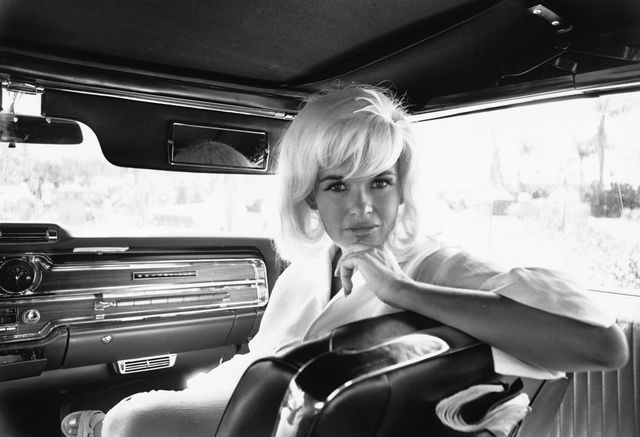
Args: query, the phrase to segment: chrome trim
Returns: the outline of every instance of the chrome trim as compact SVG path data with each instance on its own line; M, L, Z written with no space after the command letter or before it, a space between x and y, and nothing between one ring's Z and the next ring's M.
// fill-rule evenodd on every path
M115 307L117 307L117 302L113 301L99 301L94 303L94 311L103 311L108 308Z
M129 262L120 264L116 264L105 262L97 262L94 264L84 264L68 263L65 265L54 266L51 270L55 272L60 271L65 272L76 271L80 272L87 271L110 270L129 270L134 269L157 268L174 268L185 267L184 265L176 264L155 263L141 262L137 264Z
M636 289L630 289L616 288L612 287L606 289L598 287L590 287L586 290L590 293L599 294L613 295L622 296L633 296L637 297L640 290Z
M627 89L635 90L640 87L640 81L635 82L626 82L614 84L606 85L607 86L599 85L595 85L583 84L581 83L577 85L577 89L581 92L586 94L589 93L606 92L622 90Z
M181 303L196 302L202 300L209 300L204 298L210 296L210 299L217 302L203 305L222 305L231 298L231 294L227 291L217 291L213 292L206 292L177 296L173 294L144 298L140 298L136 296L131 298L107 300L101 300L94 303L94 311L103 311L108 308L129 307L133 307L137 309L136 313L144 310L139 309L149 305L168 305L171 303ZM154 302L154 300L159 300L164 298L165 302ZM170 299L174 299L174 302L169 302ZM244 303L248 301L241 301L238 303ZM254 302L253 299L247 302Z
M65 318L48 321L38 332L22 333L11 331L13 335L6 336L0 334L0 344L43 339L57 328L82 324L111 323L158 319L170 317L213 314L223 311L264 307L269 299L266 265L263 260L256 258L223 259L169 260L165 262L187 262L194 263L217 262L229 264L250 265L254 272L254 279L200 282L198 283L126 285L114 287L99 287L51 291L37 295L32 294L28 296L14 294L0 300L3 305L28 305L38 303L54 303L87 301L98 305L90 315L79 317ZM117 300L143 298L169 297L166 292L177 292L183 293L216 294L224 295L222 301L207 302L190 305L181 305L169 312L162 313L162 307L147 308L143 305L134 306L135 311L120 312L113 314L103 311L107 308L117 305ZM248 296L252 299L229 303L227 298L234 289L249 289L255 292L255 296ZM116 268L123 270L137 269L144 265L158 266L146 262L132 262L125 265L116 265L107 262L101 266L111 269ZM68 269L52 267L52 271L79 271L92 270L91 264L84 264ZM47 269L48 257L30 253L29 257L38 257L38 261Z
M73 253L94 253L98 254L107 253L123 253L129 250L129 247L116 247L107 246L103 247L73 247Z
M17 298L16 299L6 298L2 300L3 304L7 303L20 304L34 302L35 298L38 302L56 302L69 301L94 300L96 295L100 295L105 298L128 297L139 297L160 295L167 291L199 292L206 291L210 291L211 289L222 290L226 288L236 288L243 287L250 288L254 287L259 288L267 288L267 284L266 279L208 282L173 284L159 284L155 285L151 284L132 286L128 285L105 287L99 287L76 289L68 289L48 292L37 295L29 295L28 300L22 295L13 294L8 296ZM130 293L116 292L118 291L104 293L104 290L120 290L122 289L130 289ZM59 297L52 297L55 295Z
M178 270L176 271L148 271L132 272L132 280L149 280L169 278L173 278L196 277L198 273L194 270L182 271Z
M269 299L269 295L267 283L267 273L266 266L262 260L257 259L258 262L252 262L254 270L254 277L260 281L260 285L257 290L258 298L258 306L265 306ZM260 265L260 268L257 266Z
M27 296L16 296L18 299L5 298L0 301L3 305L16 305L40 303L73 302L87 300L95 300L95 296L92 294L88 294L73 296L67 296L49 297L49 294L37 295L32 294ZM46 297L40 297L42 296L48 296Z
M570 89L559 91L543 92L536 94L512 97L497 98L463 106L456 106L452 104L447 107L428 110L430 111L409 116L410 122L420 122L460 115L481 112L491 109L499 109L517 105L541 102L556 99L571 97L585 96L583 90Z
M167 260L162 263L154 264L147 261L141 262L129 262L119 265L111 262L60 266L54 266L50 272L88 271L103 270L172 269L190 267L190 264L205 263L213 263L231 265L253 266L255 279L250 279L171 284L131 284L112 286L69 289L63 289L47 292L48 296L53 293L66 294L93 294L119 290L131 290L132 293L141 292L148 290L154 292L166 290L181 290L196 289L204 287L215 288L240 285L261 287L267 285L267 274L266 265L262 259L256 258L248 258L244 259L200 259L179 261Z
M47 229L47 237L49 241L57 241L58 239L58 232L57 228L53 227L51 227Z
M193 286L175 289L169 291L179 291L183 293L196 293L221 292L227 289L235 289L242 288L249 289L256 288L262 285L256 281L248 282L242 282L238 281L237 283L229 283L222 285L218 285L222 283L212 283L208 286L200 284L197 286ZM164 292L168 290L154 290L141 290L141 292L117 293L106 293L98 294L105 299L116 299L139 298L152 298L164 296L175 296L175 294L168 294Z
M118 360L114 365L114 367L119 374L127 374L169 368L173 367L175 365L177 354L168 354L164 355L152 356L122 360ZM137 366L137 368L130 370L127 368L130 366Z
M409 117L409 121L418 122L484 111L491 109L507 108L512 106L556 100L568 98L593 97L600 94L621 92L626 89L633 91L640 88L640 70L638 62L630 65L603 70L576 74L570 77L560 77L519 84L499 86L495 88L480 90L434 98L429 104Z
M259 286L263 285L263 281L259 280L237 280L235 281L226 281L171 284L155 284L133 285L128 285L101 287L95 287L59 290L54 293L67 294L101 294L104 296L114 296L110 291L116 292L115 296L125 296L122 292L117 292L117 290L131 290L131 293L149 292L149 295L159 291L176 290L187 291L200 289L204 287L213 288L217 288L229 286Z
M23 322L27 324L34 324L41 320L41 315L39 311L36 309L31 308L33 309L27 309L29 310L23 312L22 317Z
M44 91L44 87L28 82L20 82L18 81L14 82L8 79L2 81L1 86L9 92L22 93L33 95L41 95Z
M173 122L171 129L171 133L172 137L167 140L168 150L169 155L168 160L170 166L198 168L221 169L225 169L240 172L248 172L262 174L267 174L269 171L272 153L272 146L269 141L269 133L265 131L261 131L246 129L217 126L212 126L198 125L180 122ZM264 134L267 148L266 153L267 157L264 167L243 167L220 164L210 164L177 162L173 159L175 143L174 138L175 134L174 129L177 126L212 129L255 134Z
M145 261L130 261L119 263L111 261L97 261L93 263L78 263L70 262L63 265L53 267L51 271L76 271L99 270L129 269L160 268L175 268L184 267L184 264L193 263L228 263L249 264L255 262L260 263L265 267L264 260L257 258L208 258L204 259L190 259L174 260L176 259L163 260L156 263Z
M7 290L0 286L0 298L4 302L3 296L22 296L31 294L39 285L42 279L42 272L40 267L43 263L34 256L24 255L22 256L11 256L6 258L0 262L0 269L5 266L8 262L15 261L21 261L30 265L34 275L33 280L30 286L23 290L18 292L12 292Z
M126 91L93 87L91 91L56 85L48 85L45 89L103 97L107 97L140 102L145 103L159 104L167 106L173 106L214 111L220 112L262 117L283 120L293 120L295 115L282 111L264 110L257 108L251 108L240 106L236 106L229 104L200 101L194 101L189 99L166 96L154 96L137 92Z
M9 244L13 243L17 244L22 243L50 243L58 240L58 230L56 226L39 225L37 224L20 229L25 232L18 232L15 230L15 226L10 226L4 225L5 229L3 232L0 232L0 243L5 244Z
M117 314L116 317L111 317L107 314L92 316L79 317L50 321L37 332L11 335L6 337L0 334L0 343L5 344L26 341L31 341L44 339L57 328L62 327L69 327L81 325L86 326L105 324L123 323L135 321L150 321L156 319L164 319L185 316L193 316L214 314L239 309L259 308L264 305L257 305L249 303L240 303L233 305L222 305L218 304L208 305L196 305L188 307L182 307L175 311L168 313L160 313L136 315L127 315L132 313Z

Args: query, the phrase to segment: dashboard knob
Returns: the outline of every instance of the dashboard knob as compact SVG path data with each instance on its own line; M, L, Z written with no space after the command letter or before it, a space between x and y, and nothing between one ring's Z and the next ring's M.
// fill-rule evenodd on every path
M22 318L24 322L28 324L32 324L36 323L40 320L41 316L39 311L35 309L30 309L26 311L23 314Z

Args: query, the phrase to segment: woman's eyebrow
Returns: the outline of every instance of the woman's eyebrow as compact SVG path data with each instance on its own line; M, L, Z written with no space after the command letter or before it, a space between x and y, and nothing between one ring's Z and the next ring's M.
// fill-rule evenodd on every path
M332 181L342 181L343 179L343 177L342 176L334 175L328 175L321 177L319 180L319 182Z
M320 183L328 181L343 181L344 177L339 175L329 174L319 178L319 183ZM384 171L383 172L372 177L373 178L386 177L391 176L396 177L397 175L395 170L391 169Z
M387 170L377 175L376 177L394 176L398 176L397 175L395 170Z

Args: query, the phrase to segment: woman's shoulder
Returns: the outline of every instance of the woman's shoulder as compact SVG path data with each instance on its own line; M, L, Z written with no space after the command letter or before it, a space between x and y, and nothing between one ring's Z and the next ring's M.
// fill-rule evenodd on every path
M424 237L419 240L412 248L409 252L405 253L403 259L399 259L399 261L403 267L404 272L409 276L415 279L416 274L425 260L442 250L444 247L443 243L438 239L430 237Z
M475 288L491 277L502 271L493 264L473 255L459 247L441 244L441 247L420 258L415 271L413 278L422 282L426 282L438 285L466 288Z

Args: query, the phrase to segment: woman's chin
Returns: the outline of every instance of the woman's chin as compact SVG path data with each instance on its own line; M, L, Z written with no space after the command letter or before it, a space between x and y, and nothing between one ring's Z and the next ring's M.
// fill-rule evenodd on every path
M342 249L345 254L357 252L366 250L372 248L377 247L381 247L384 243L379 241L378 239L358 239L360 240L352 241L345 245Z

